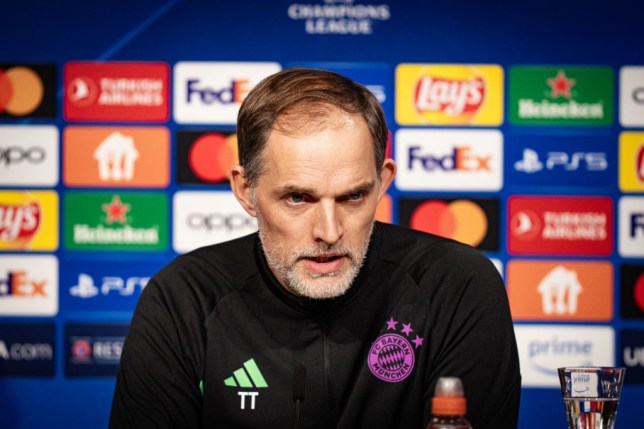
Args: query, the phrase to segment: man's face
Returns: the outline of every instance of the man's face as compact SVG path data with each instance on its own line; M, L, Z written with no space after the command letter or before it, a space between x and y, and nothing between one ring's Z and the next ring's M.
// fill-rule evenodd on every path
M367 251L377 203L391 181L395 167L392 160L387 160L383 169L383 183L379 181L375 166L371 135L364 120L359 116L337 112L325 121L324 125L290 134L272 131L263 153L264 170L250 193L259 227L261 241L270 268L281 284L294 294L317 299L336 297L345 293L358 273Z

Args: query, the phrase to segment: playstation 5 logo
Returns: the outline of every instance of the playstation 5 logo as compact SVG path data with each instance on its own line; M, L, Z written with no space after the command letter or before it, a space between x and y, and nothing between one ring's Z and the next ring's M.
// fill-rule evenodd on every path
M130 296L134 294L137 289L143 290L150 279L149 277L135 277L123 278L115 276L107 276L103 277L100 286L96 286L93 279L90 275L83 273L79 273L77 284L71 287L69 292L73 296L86 299L94 297L100 293L105 296L110 294L115 293L121 296Z
M135 147L133 138L124 135L117 131L109 135L98 147L94 153L94 158L98 161L99 175L100 179L104 181L112 180L115 181L131 181L134 174L134 165L140 154Z
M576 171L583 167L587 171L603 171L608 168L607 155L605 152L575 152L571 154L559 151L551 151L546 154L545 168L548 170L553 170L558 167L566 171ZM514 164L515 170L527 173L535 173L541 171L544 167L544 163L542 163L537 152L529 148L523 149L523 158Z

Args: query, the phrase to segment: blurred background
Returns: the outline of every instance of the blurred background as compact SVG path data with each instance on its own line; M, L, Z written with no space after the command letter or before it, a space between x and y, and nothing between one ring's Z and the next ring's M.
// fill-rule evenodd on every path
M122 343L136 302L149 277L178 254L255 231L254 220L246 216L229 192L227 173L236 158L235 117L241 99L260 79L285 67L302 66L331 69L366 85L382 101L391 131L390 155L399 163L399 177L378 210L378 219L448 236L475 246L491 258L505 278L517 334L523 378L519 428L566 428L565 415L555 369L564 365L619 365L628 367L616 427L639 427L644 385L644 55L641 47L644 7L640 1L493 2L416 0L126 1L5 1L1 3L0 79L0 428L106 427Z

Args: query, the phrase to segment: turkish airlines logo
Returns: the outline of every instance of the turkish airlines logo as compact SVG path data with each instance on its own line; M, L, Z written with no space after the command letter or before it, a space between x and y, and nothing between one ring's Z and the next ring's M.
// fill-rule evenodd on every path
M83 62L70 62L65 65L64 87L65 91L64 113L67 120L143 122L158 122L167 120L169 113L168 93L169 67L164 63L105 62L101 63Z
M232 167L238 163L237 142L236 133L212 131L211 132L179 131L177 141L178 152L177 169L177 182L184 184L195 184L199 183L218 184L228 184Z
M495 199L433 199L429 200L419 199L402 198L399 202L400 215L399 220L402 225L418 230L438 235L465 243L481 250L492 251L499 251L499 201Z
M179 123L235 124L240 105L250 90L264 78L281 70L281 66L277 63L265 62L243 62L237 63L215 62L178 62L174 68L174 120Z
M0 258L0 316L26 316L30 315L39 316L48 316L55 315L58 310L58 260L52 255L32 256L3 255Z
M187 252L198 247L226 241L252 233L257 230L256 219L246 213L237 201L232 192L180 191L175 194L173 203L174 215L174 235L173 244L175 251L180 253Z
M530 197L514 196L509 199L509 252L520 254L581 254L610 255L613 247L613 236L612 232L613 216L612 200L607 197Z
M506 277L509 300L514 320L565 320L608 321L612 319L613 287L613 269L611 264L607 262L565 261L558 262L550 261L522 261L510 260L507 265L507 273Z
M467 131L403 129L396 132L396 157L399 167L396 184L400 190L499 190L502 185L502 135L497 131Z
M0 64L0 117L23 117L54 118L56 114L56 65L34 65Z
M166 128L160 127L70 127L64 130L64 182L71 186L165 187L169 182L169 134ZM88 165L95 165L95 170L88 169Z

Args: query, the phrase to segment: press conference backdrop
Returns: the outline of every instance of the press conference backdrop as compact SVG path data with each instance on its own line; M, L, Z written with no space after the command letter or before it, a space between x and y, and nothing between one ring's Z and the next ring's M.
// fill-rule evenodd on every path
M640 1L588 2L513 2L381 0L162 1L71 2L2 1L0 59L0 428L106 427L120 351L135 304L150 277L175 256L195 248L252 232L257 226L236 204L228 185L228 170L236 158L235 117L241 100L260 79L283 68L301 65L336 70L368 86L384 106L391 132L390 153L399 165L399 176L379 209L377 218L465 241L489 255L504 276L516 329L523 377L520 428L566 427L555 368L564 364L622 365L628 368L616 427L641 427L641 406L644 396L644 53L641 46L644 9Z

